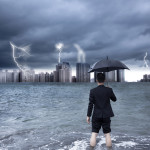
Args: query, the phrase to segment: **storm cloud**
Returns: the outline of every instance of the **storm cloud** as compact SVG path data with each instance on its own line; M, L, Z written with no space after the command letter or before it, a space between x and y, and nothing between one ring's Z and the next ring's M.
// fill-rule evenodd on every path
M18 46L31 44L31 52L32 56L25 62L32 68L54 68L58 60L58 53L55 48L55 44L59 42L63 42L65 46L62 53L62 57L61 61L68 61L74 66L77 61L77 51L74 46L74 43L79 44L86 54L86 62L92 64L97 61L108 56L111 58L126 62L131 62L127 60L143 60L146 50L148 54L147 60L150 54L150 0L135 0L129 1L119 0L93 0L95 1L87 0L43 0L45 1L37 0L23 0L19 1L11 0L1 0L0 3L0 68L17 68L12 57L12 51L9 42L10 40Z

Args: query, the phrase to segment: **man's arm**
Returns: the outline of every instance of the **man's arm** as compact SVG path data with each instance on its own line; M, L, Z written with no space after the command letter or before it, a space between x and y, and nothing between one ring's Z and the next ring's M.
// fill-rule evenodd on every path
M111 89L111 94L110 99L115 102L117 99L112 89L113 88L109 88Z
M89 98L89 102L88 106L87 115L89 117L91 117L92 112L93 108L94 100L94 96L92 92L92 90L90 90Z

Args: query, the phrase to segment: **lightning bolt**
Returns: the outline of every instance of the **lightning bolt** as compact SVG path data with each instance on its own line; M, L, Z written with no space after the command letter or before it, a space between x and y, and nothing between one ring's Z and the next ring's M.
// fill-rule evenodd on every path
M17 58L15 55L15 49L18 49L24 52L25 53L26 53L26 54L27 55L31 56L28 51L29 51L30 45L23 47L19 47L14 44L11 42L10 43L10 44L12 48L12 54L14 61L19 69L23 71L24 71L25 68L21 65L18 63L16 59L20 58L21 57L25 56L26 55L25 54L23 54L19 54L19 55Z
M144 61L146 68L150 68L149 67L146 60L147 54L147 52L146 52L144 57Z
M55 46L55 48L59 51L58 62L59 63L60 63L61 53L64 46L64 44L62 43L57 43Z

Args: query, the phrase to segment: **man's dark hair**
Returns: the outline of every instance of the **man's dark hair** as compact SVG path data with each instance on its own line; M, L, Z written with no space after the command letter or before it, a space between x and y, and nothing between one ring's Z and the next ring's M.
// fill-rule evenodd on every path
M105 74L103 73L97 73L97 79L99 83L103 83L105 80Z

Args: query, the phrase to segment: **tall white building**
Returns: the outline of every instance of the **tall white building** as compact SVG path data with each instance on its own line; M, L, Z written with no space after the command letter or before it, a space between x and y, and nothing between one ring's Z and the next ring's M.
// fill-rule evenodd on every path
M13 75L11 71L10 73L7 69L6 72L6 81L7 83L12 82L13 82Z
M115 71L111 71L109 72L105 72L105 77L106 81L111 82L115 82L116 80L116 72Z
M72 78L72 70L69 64L69 62L65 62L61 63L58 63L56 66L56 71L53 72L53 81L56 82L71 82L72 81L71 76Z
M6 83L6 72L2 70L0 70L0 83Z
M61 69L59 69L59 82L72 82L72 77L71 79L72 75L72 70L69 64L69 62L63 62L62 65Z
M45 75L42 71L39 75L39 82L45 82Z
M34 82L35 78L35 71L33 70L28 70L27 73L27 82Z
M35 74L35 77L34 82L39 82L39 74Z

